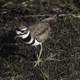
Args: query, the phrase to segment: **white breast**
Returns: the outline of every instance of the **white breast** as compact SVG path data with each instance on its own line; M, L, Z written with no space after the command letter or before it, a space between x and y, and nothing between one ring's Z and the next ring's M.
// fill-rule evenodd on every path
M48 39L50 31L50 27L48 23L37 23L37 24L30 26L29 29L25 26L26 27L20 27L20 30L22 31L18 31L16 32L18 37L22 38L23 42L25 40L23 39L27 40L27 38L31 37L30 41L27 42L26 40L25 43L28 44L32 44L32 46L42 45L40 44L42 43L46 40Z
M34 45L33 43L32 46L36 46L41 44L41 42L39 42L35 39Z

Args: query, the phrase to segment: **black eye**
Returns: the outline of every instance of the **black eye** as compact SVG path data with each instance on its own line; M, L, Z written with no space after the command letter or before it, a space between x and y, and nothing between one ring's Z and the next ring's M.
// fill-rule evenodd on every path
M23 33L26 31L21 31Z

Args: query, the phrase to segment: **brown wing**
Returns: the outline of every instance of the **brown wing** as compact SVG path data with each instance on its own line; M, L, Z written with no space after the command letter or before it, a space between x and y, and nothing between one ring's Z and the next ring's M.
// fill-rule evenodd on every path
M31 36L32 36L38 40L38 41L43 42L46 40L47 40L48 37L50 32L50 27L48 23L40 23L30 26Z

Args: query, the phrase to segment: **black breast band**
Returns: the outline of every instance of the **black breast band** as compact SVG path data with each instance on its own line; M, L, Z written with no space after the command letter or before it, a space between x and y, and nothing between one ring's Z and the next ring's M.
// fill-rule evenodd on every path
M27 37L23 39L21 39L25 42L29 42L31 39L31 35L29 33L28 37Z

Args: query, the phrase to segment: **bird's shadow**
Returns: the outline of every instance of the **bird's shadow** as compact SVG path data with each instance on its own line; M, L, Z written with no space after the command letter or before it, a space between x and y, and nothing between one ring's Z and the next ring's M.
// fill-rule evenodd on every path
M23 54L16 54L16 53L19 49L17 44L16 46L16 42L17 42L15 38L16 34L15 31L10 31L6 33L5 31L4 33L0 35L0 57L7 58L9 56L16 56L16 55L21 57L27 60L28 60L26 56ZM33 56L33 59L31 60L36 60L36 56L35 53L31 56ZM36 51L34 49L33 47L33 51Z

